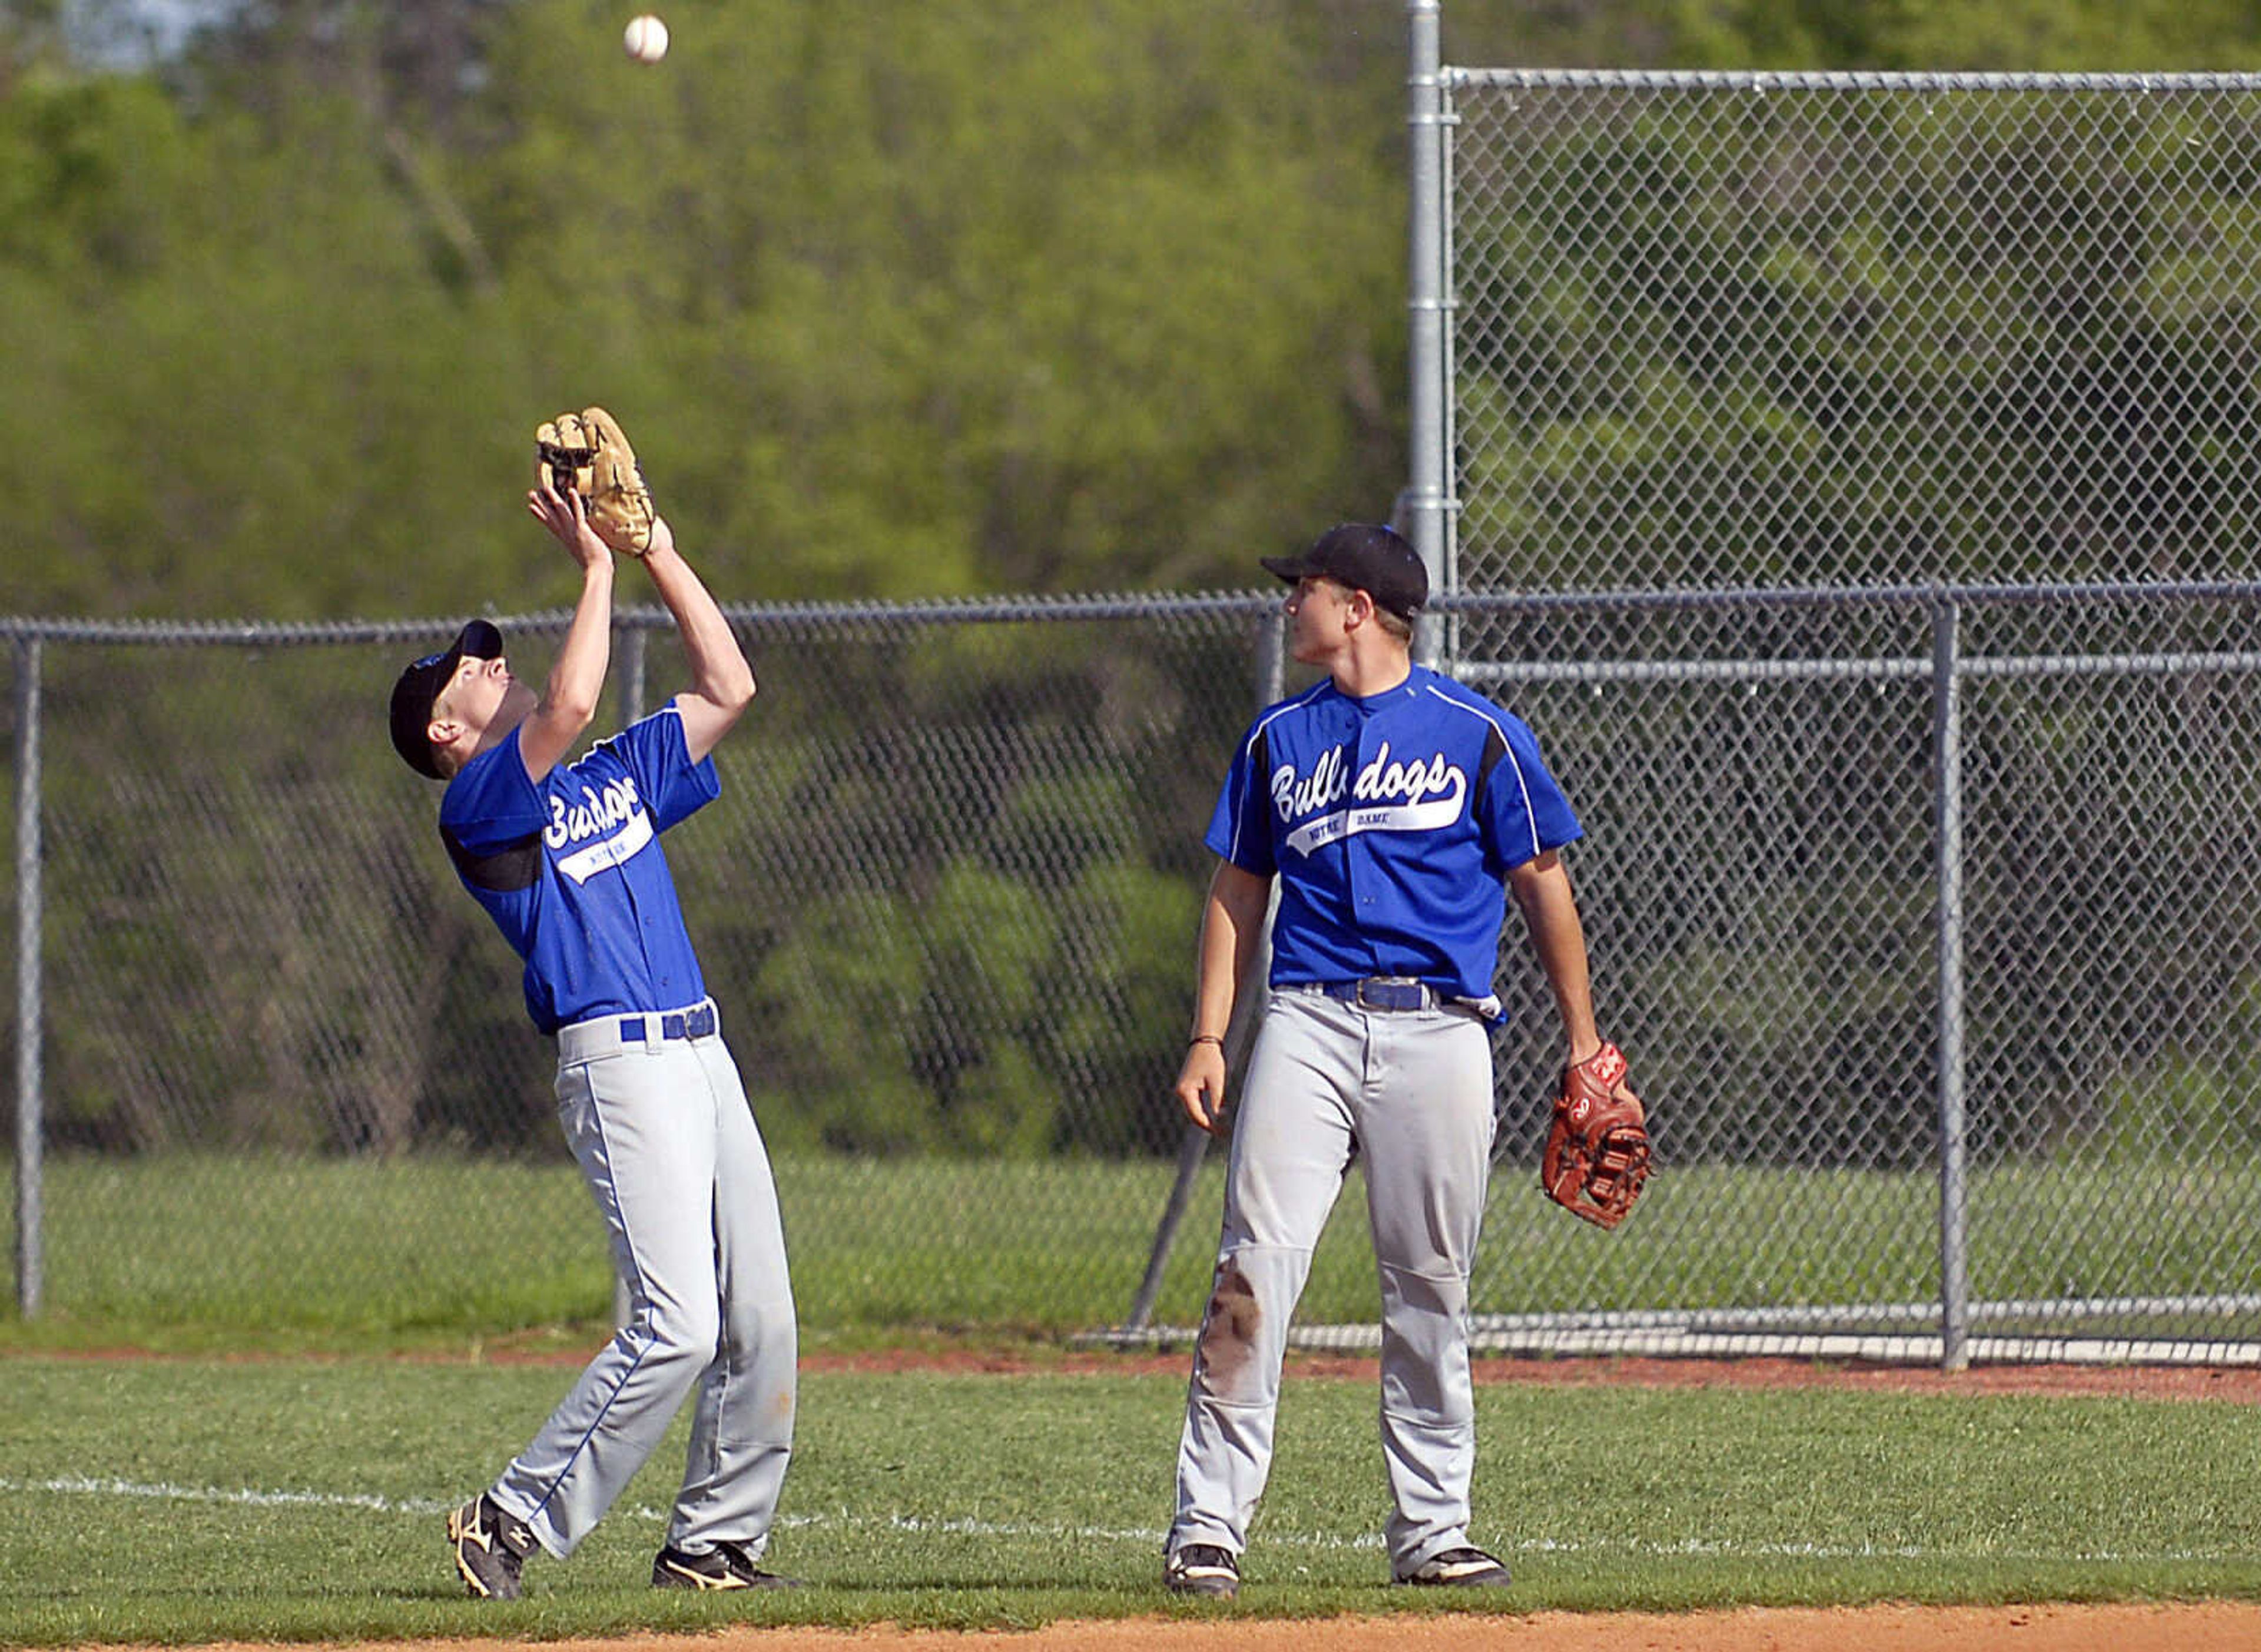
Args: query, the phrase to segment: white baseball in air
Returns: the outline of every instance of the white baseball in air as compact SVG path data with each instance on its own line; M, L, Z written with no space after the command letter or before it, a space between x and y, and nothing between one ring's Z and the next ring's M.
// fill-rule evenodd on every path
M665 23L656 14L642 14L632 18L626 27L623 39L623 48L631 58L644 64L657 63L666 54L669 44L669 33Z

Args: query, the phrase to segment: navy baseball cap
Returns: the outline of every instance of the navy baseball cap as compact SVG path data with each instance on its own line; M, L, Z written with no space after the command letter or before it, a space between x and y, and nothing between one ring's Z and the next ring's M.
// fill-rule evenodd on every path
M1296 581L1310 576L1323 576L1346 586L1368 593L1377 606L1410 622L1418 614L1429 593L1427 571L1417 552L1403 537L1384 524L1344 523L1328 530L1299 556L1260 558L1262 567L1283 580Z
M464 626L449 649L416 660L405 668L397 681L391 700L391 736L395 749L412 769L428 778L441 779L427 736L432 709L440 693L453 678L463 658L490 660L502 657L504 643L498 628L484 620L473 620Z

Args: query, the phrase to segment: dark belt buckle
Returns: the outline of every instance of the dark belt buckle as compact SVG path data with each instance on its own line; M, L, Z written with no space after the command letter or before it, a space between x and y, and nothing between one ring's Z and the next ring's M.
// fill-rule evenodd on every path
M1358 1002L1363 1009L1396 1012L1418 1010L1425 1006L1426 990L1418 981L1367 979L1357 983Z

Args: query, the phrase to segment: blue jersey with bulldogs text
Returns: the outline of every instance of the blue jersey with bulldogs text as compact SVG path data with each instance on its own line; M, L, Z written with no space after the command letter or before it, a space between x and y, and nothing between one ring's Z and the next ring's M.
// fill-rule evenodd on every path
M543 1033L606 1014L666 1010L699 1003L707 995L658 835L720 795L714 760L692 761L673 701L599 744L576 764L556 765L538 782L527 776L517 732L464 765L449 784L440 812L440 833L462 880L525 962L524 991L528 1014Z
M1402 686L1361 700L1344 693L1331 679L1269 708L1253 723L1233 758L1205 839L1209 848L1245 871L1280 880L1270 980L1274 988L1387 976L1416 977L1446 996L1491 1007L1508 870L1581 836L1581 829L1525 723L1452 679L1417 665Z

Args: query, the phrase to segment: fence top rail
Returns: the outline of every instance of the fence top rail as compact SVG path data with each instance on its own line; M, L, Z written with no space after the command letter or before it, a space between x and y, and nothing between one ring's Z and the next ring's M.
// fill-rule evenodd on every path
M1616 611L1663 613L1764 608L1912 607L1923 609L2117 603L2261 603L2261 580L2010 584L1998 583L1596 591L1583 593L1462 593L1437 594L1427 606L1432 613L1523 614ZM1009 623L1265 616L1278 611L1281 593L1275 588L1237 593L1092 594L823 603L723 604L726 617L750 628L821 626ZM277 646L349 643L420 643L442 638L462 623L463 615L384 621L288 621L255 620L176 621L0 615L0 641L123 644ZM563 628L572 618L570 607L483 616L502 628L542 632ZM673 622L664 609L643 605L616 609L615 624L632 629L668 628Z
M2261 600L2261 580L2154 581L2039 584L2002 582L1667 589L1543 593L1462 593L1437 595L1427 606L1435 612L1546 612L1612 610L1673 611L1771 608L1918 607L2090 605L2106 602L2246 602Z
M2174 94L2261 91L2261 74L2236 72L2143 74L2099 72L2033 73L1899 71L1796 71L1492 68L1446 67L1440 73L1446 86L1557 90L1597 89L1652 90L1708 90L1727 91L1881 91L1907 93L1994 91L2058 94L2107 92Z
M727 618L750 626L997 623L1260 614L1277 607L1277 593L1148 593L945 599L916 600L722 604ZM414 619L284 621L248 619L202 621L0 616L0 640L114 643L185 644L216 643L271 646L356 643L424 643L453 633L467 615ZM571 609L560 607L511 614L481 613L498 627L537 631L562 628L571 621ZM614 610L614 622L628 628L668 628L673 621L664 607L625 605Z

